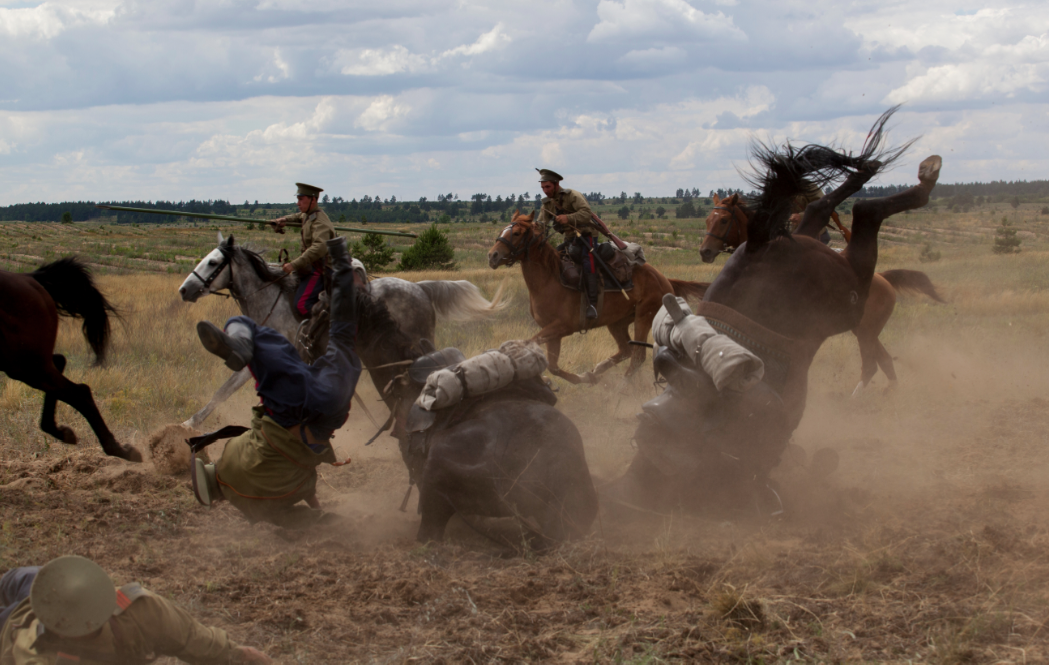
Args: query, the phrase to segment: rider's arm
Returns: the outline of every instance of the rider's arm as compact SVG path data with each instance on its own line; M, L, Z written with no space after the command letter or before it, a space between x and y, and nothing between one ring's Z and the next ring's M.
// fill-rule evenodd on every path
M578 230L595 230L592 219L593 214L589 205L584 196L575 190L571 190L568 194L566 203L568 208L574 211L567 214L567 224Z

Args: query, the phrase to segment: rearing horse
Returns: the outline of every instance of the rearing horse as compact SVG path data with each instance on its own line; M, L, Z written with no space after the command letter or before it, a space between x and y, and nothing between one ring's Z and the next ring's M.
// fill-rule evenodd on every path
M632 374L643 363L646 354L644 345L630 348L629 324L634 323L634 341L647 342L654 316L662 305L662 296L667 293L702 298L708 284L668 279L649 264L635 266L633 274L634 287L626 298L620 291L605 291L603 308L591 327L607 327L618 347L617 353L602 361L591 371L581 376L560 368L558 364L562 338L580 331L580 293L564 286L560 279L561 261L555 249L548 243L544 227L533 223L534 212L523 216L518 210L488 254L491 269L520 262L524 279L529 292L531 315L541 329L534 339L546 345L550 372L573 383L595 382L596 377L627 358L632 358L627 374Z
M853 392L854 397L868 384L880 367L890 381L890 387L894 386L897 380L892 357L878 339L892 314L897 300L897 292L907 290L923 293L937 302L944 302L927 275L920 271L899 269L877 273L873 276L862 319L852 331L857 338L862 364L860 380ZM722 199L716 193L713 199L714 207L706 220L706 237L699 252L704 263L712 263L718 254L732 248L737 248L747 241L747 210L738 193ZM801 223L802 214L791 215L791 224Z

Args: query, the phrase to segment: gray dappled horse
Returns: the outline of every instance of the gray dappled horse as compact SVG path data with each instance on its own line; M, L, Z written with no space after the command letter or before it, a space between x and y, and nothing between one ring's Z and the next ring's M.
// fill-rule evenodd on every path
M287 275L266 263L259 253L235 243L232 235L224 239L220 232L218 246L203 259L181 285L179 293L184 302L192 302L227 288L243 314L262 324L275 329L293 341L302 320L292 303L298 279L296 274ZM433 280L411 282L391 276L371 280L366 291L372 300L380 302L399 331L416 345L422 340L434 340L437 316L459 321L477 320L503 308L506 303L501 301L501 288L491 302L484 298L479 289L467 280ZM251 377L246 367L231 376L218 390L207 405L183 424L196 430L218 405L227 399ZM404 368L385 368L370 373L374 385L382 396L385 385ZM372 367L367 347L357 350L365 367ZM363 271L363 265L354 259L354 268ZM420 350L402 359L409 359L419 354Z

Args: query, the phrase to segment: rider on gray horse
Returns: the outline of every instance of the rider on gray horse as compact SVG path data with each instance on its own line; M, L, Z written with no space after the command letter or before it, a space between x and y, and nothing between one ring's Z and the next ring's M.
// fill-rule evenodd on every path
M294 303L299 314L304 317L309 317L313 306L318 300L321 292L325 289L325 273L330 271L331 263L325 243L335 237L335 230L331 221L324 211L318 209L318 196L324 189L303 183L296 183L298 212L272 221L277 233L284 233L285 224L289 222L301 224L301 256L282 265L285 273L298 272L300 279Z

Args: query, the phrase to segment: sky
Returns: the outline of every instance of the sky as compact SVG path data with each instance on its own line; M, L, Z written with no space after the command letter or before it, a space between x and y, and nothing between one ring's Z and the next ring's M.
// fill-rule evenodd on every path
M29 201L211 199L292 202L297 180L317 185L333 196L415 199L443 194L536 194L538 166L564 174L564 186L588 192L672 195L677 188L739 188L751 140L824 143L858 151L874 119L892 104L904 104L891 123L891 143L922 137L880 184L911 184L920 160L933 152L944 156L941 182L1048 179L1049 170L1049 3L913 0L393 0L361 2L326 0L74 0L41 3L0 1L0 206Z

